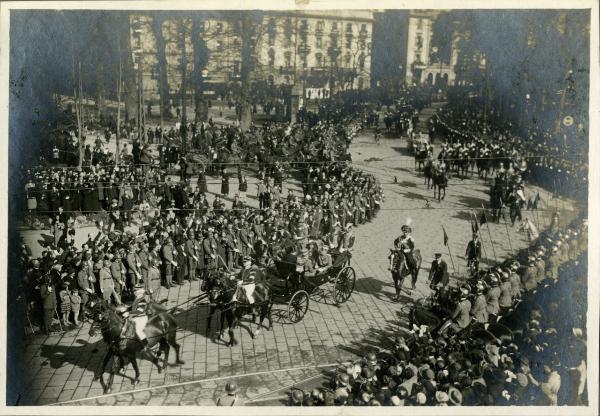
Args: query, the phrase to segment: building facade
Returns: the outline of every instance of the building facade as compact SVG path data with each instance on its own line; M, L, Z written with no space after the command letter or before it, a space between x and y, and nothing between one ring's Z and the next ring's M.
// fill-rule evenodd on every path
M253 46L255 65L252 72L253 81L279 86L301 86L306 96L317 90L323 95L341 90L370 88L371 46L373 15L370 11L326 11L267 12L262 15L262 23L257 31ZM194 84L198 82L199 72L205 92L235 89L241 79L242 51L239 24L235 17L224 16L199 19L177 16L163 16L135 13L130 16L131 29L130 36L134 67L140 76L145 99L158 100L162 73L166 74L166 84L170 95L188 96L194 93ZM207 63L201 68L195 68L200 48L204 49L208 59L201 61Z

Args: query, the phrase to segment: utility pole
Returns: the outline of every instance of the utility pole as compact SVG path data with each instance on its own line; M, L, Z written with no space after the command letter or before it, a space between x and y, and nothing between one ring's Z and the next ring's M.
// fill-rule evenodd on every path
M182 70L181 89L182 111L182 115L180 131L182 139L182 154L185 155L187 148L187 121L186 88L187 57L186 52L186 33L185 22L182 22L180 27L181 31L180 35L182 39L182 57L181 62Z
M117 88L117 115L116 138L116 149L115 156L116 164L120 164L120 152L119 148L120 140L120 115L121 103L122 81L122 57L120 45L120 38L119 40L119 76Z

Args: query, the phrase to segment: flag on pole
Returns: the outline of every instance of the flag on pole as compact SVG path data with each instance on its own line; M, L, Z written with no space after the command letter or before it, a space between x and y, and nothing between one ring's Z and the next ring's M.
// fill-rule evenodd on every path
M537 210L537 206L540 199L540 195L539 192L538 192L532 204L532 209L533 209Z
M444 228L445 227L442 227L443 230L443 234L444 246L447 246L448 244L448 236Z
M472 232L474 233L478 233L479 231L479 226L476 215L472 210L471 213L471 220Z
M483 224L487 223L487 219L486 217L485 210L482 210L482 214L480 220L480 225L484 225Z

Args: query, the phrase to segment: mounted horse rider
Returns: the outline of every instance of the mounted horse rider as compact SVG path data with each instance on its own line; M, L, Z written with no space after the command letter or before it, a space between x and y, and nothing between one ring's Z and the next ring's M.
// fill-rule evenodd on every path
M134 300L131 306L122 304L116 307L116 311L128 322L123 327L121 337L125 336L129 330L130 325L133 325L136 334L144 348L148 348L148 342L145 331L146 324L151 316L162 312L166 312L167 309L161 305L153 302L152 295L146 292L142 286L136 286L134 289Z
M408 225L404 225L401 227L402 235L394 240L394 247L402 252L404 256L405 261L411 273L412 279L412 289L415 289L418 268L417 263L413 255L415 248L415 243L413 237L409 234L413 231Z
M234 301L240 299L240 295L243 294L248 304L252 305L255 301L254 296L254 291L256 287L256 280L258 276L259 270L256 266L252 265L252 260L250 256L245 256L242 261L243 267L237 277L237 289L232 299Z

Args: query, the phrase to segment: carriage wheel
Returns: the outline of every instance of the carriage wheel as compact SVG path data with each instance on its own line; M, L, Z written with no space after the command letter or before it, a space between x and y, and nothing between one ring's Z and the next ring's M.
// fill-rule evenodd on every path
M302 320L306 313L308 309L309 301L309 297L307 292L303 290L298 290L300 291L295 292L288 304L287 316L289 321L293 323L296 323Z
M336 305L343 303L347 301L351 295L354 289L355 283L356 278L354 269L352 267L346 266L338 273L335 279L333 289L333 299Z

